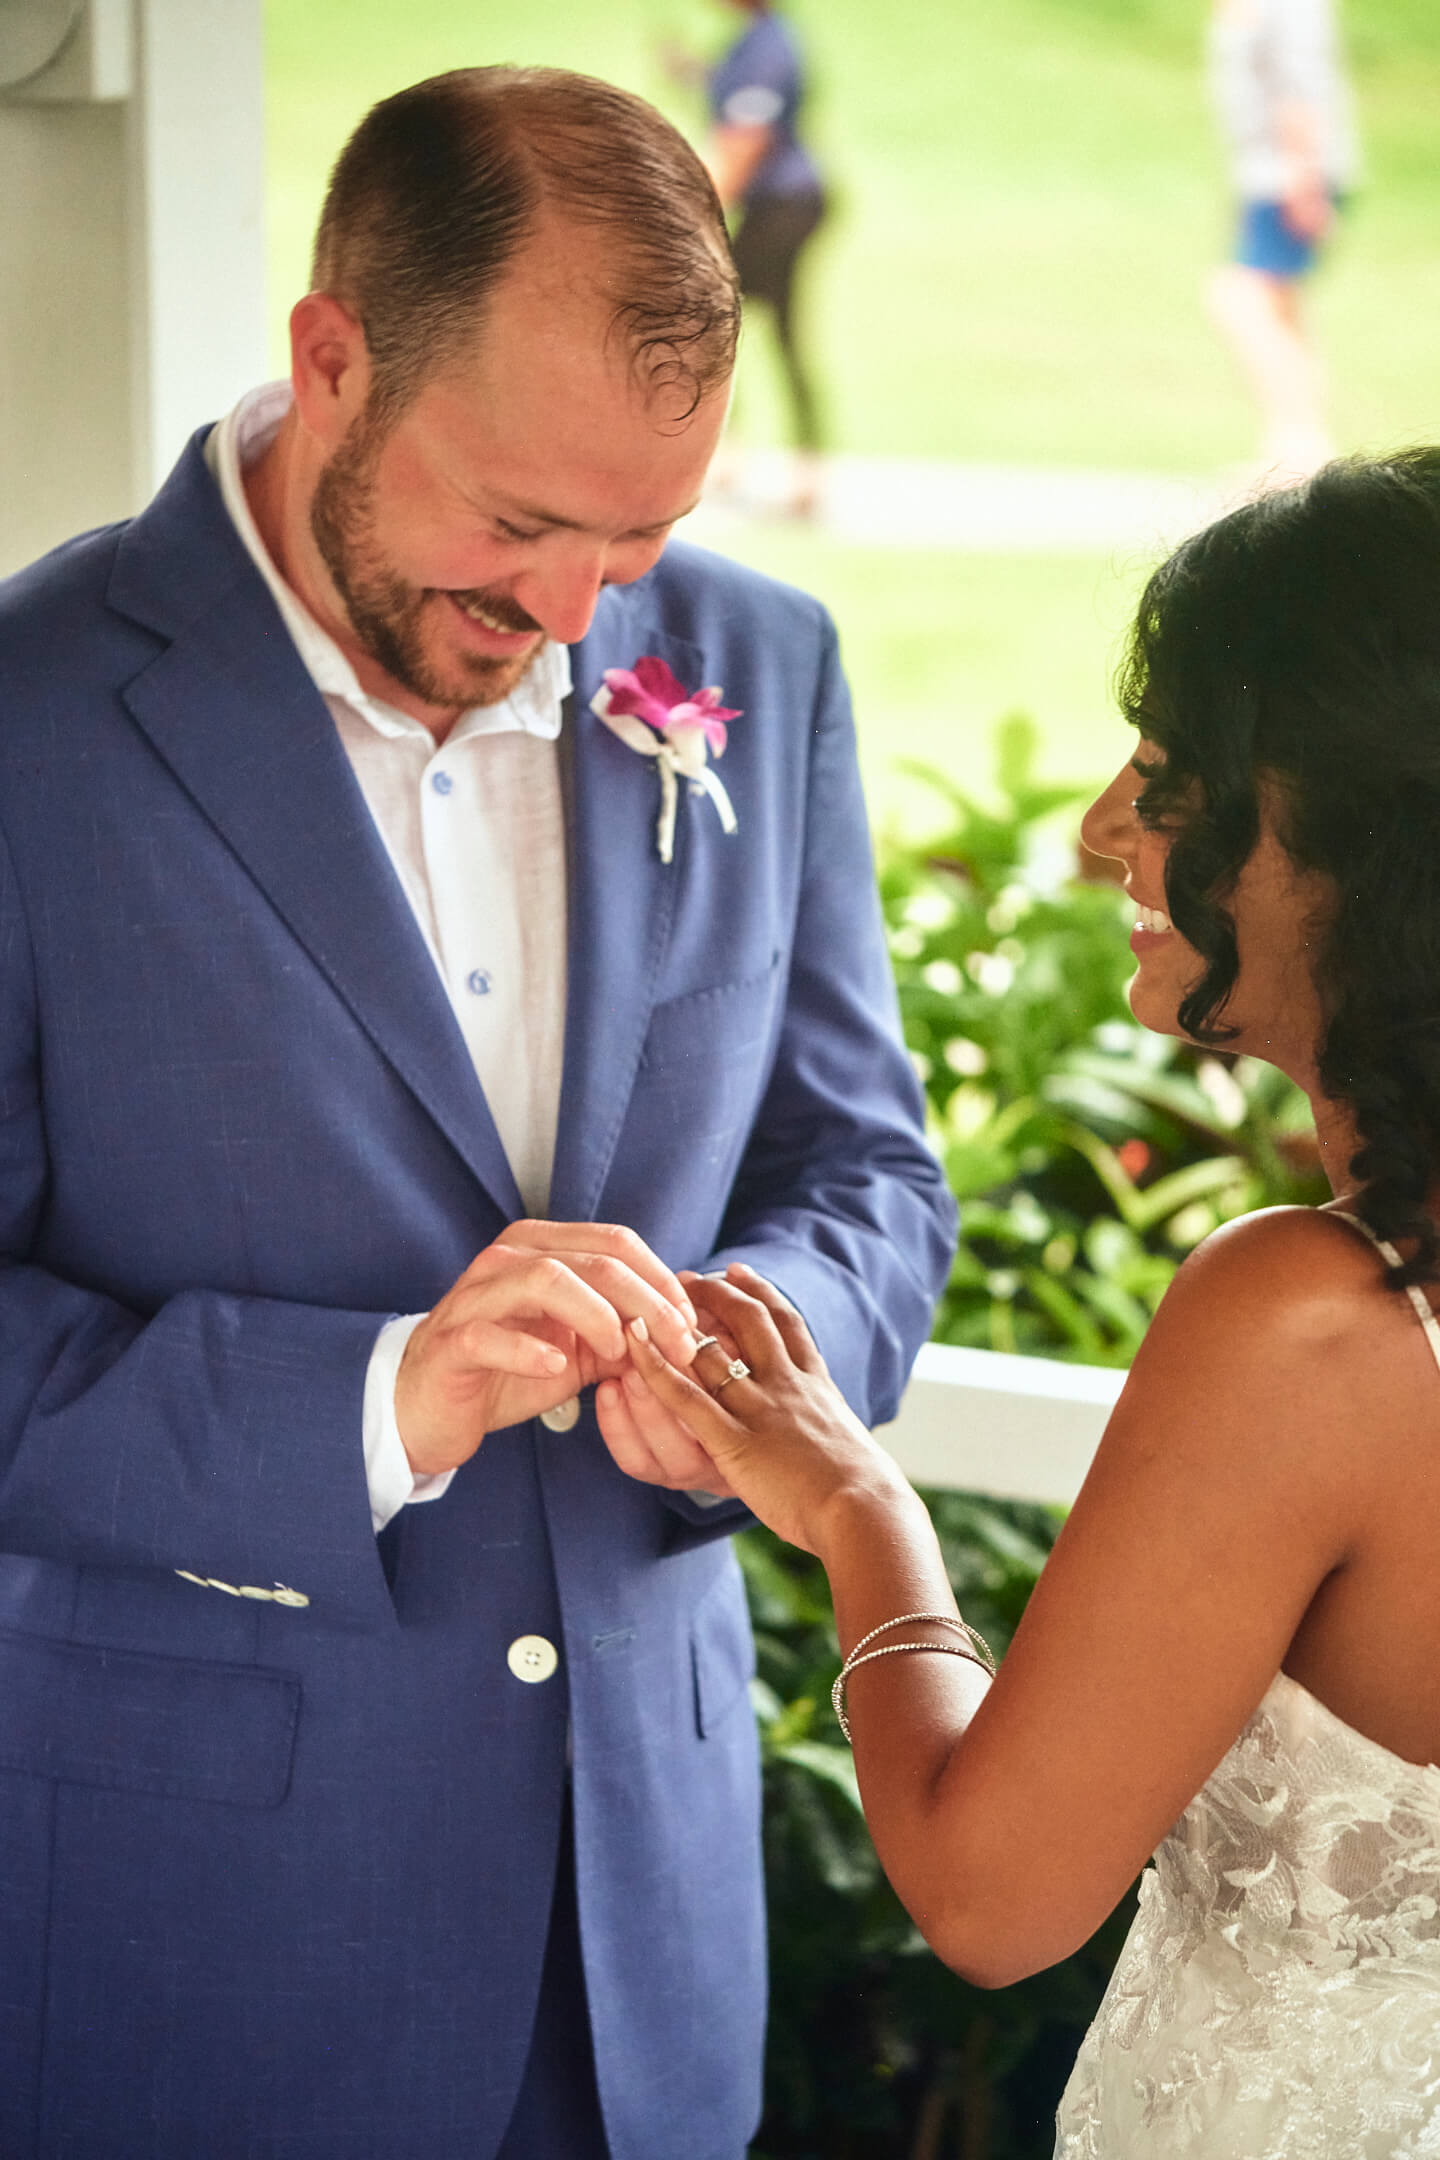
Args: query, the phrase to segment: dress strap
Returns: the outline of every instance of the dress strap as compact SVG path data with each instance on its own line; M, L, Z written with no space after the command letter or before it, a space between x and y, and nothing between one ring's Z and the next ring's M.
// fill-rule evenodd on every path
M1420 1321L1438 1368L1440 1368L1440 1321L1418 1284L1406 1285L1407 1293ZM1332 1218L1349 1224L1364 1235L1391 1267L1398 1269L1404 1264L1394 1245L1377 1235L1364 1219L1347 1211L1330 1208L1322 1211Z

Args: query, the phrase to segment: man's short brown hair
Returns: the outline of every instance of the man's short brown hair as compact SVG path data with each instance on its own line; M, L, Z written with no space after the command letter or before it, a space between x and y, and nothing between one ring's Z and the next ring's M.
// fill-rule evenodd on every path
M684 138L647 102L604 81L562 70L491 67L452 71L409 87L375 106L351 136L331 175L316 237L311 285L338 298L363 325L374 373L372 404L390 416L474 340L486 298L546 210L595 228L612 246L597 257L596 288L612 305L612 329L627 339L638 376L649 388L675 388L688 400L687 413L732 371L739 324L739 300L722 210L706 170Z

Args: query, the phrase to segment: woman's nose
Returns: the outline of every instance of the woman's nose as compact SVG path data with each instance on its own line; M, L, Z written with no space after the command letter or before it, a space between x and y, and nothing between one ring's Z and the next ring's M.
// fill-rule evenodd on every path
M1082 820L1081 835L1085 847L1093 854L1128 860L1128 845L1138 828L1133 805L1138 779L1132 767L1127 764L1088 808Z

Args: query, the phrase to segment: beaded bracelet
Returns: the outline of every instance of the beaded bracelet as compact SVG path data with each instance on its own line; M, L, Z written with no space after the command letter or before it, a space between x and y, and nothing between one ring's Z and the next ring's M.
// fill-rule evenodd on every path
M852 1648L832 1688L832 1705L845 1740L851 1741L851 1730L845 1710L845 1685L851 1673L863 1664L888 1655L930 1651L958 1656L979 1665L993 1677L996 1669L994 1656L984 1638L966 1623L954 1615L937 1613L912 1613L893 1618L872 1629ZM944 1626L965 1637L965 1646L916 1642L888 1645L872 1651L866 1648L879 1637L900 1625L930 1623Z

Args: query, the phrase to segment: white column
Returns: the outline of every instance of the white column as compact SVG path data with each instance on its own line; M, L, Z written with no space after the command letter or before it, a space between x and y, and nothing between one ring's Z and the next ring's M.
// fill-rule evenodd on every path
M217 415L265 371L262 100L260 0L6 0L0 7L0 478L0 573L14 568L78 530L130 514L147 501L195 426Z
M135 0L137 68L131 110L131 249L135 491L138 503L153 494L196 425L219 416L267 371L264 260L263 103L260 0Z

